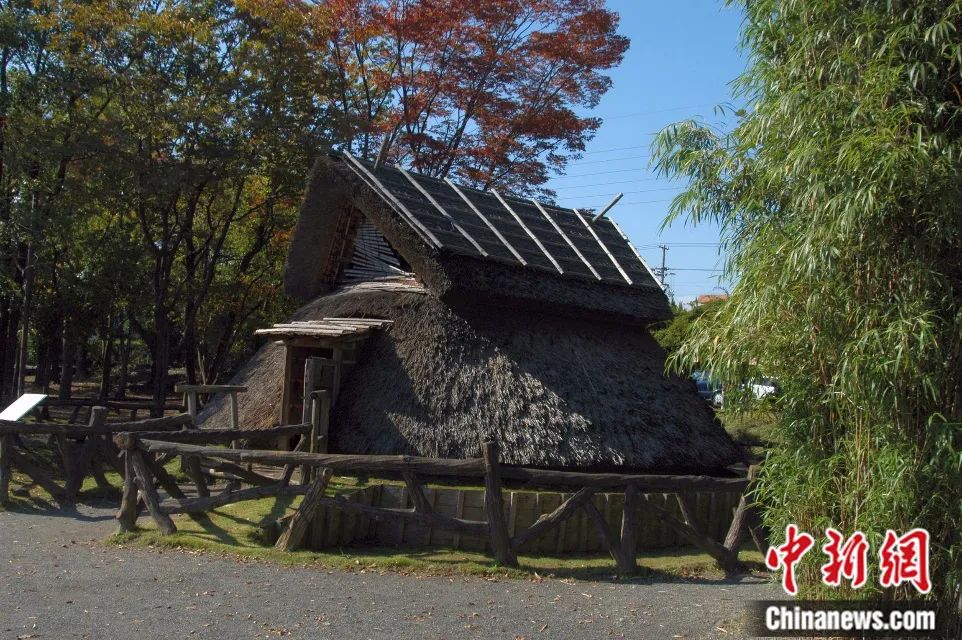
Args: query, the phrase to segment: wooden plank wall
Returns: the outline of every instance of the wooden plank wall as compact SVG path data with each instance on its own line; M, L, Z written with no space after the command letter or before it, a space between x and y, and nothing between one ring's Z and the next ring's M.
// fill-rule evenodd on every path
M402 547L441 547L481 551L487 547L486 540L395 520L374 521L370 518L323 507L311 524L308 539L313 550L359 542ZM523 552L548 553L580 553L606 550L584 512L579 510L573 517L524 545ZM542 514L549 513L573 494L569 493L505 490L505 510L509 533L512 537L532 524ZM690 494L699 523L707 534L715 539L724 539L741 495L730 492L698 492ZM483 490L425 486L425 495L439 514L471 520L484 520ZM647 510L641 510L637 537L639 550L653 550L688 545L673 531L665 527ZM374 506L393 508L410 508L412 504L405 485L372 485L353 492L349 498ZM623 493L598 493L591 499L613 529L620 529L624 499ZM682 517L676 501L671 494L647 494L660 506L678 517Z

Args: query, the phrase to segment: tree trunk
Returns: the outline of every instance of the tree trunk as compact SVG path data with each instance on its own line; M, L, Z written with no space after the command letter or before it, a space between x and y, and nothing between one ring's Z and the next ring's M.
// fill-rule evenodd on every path
M16 295L11 295L8 299L8 321L3 334L0 338L3 344L4 357L2 369L0 369L0 390L6 403L13 401L15 392L14 375L16 364L17 342L17 332L20 322L20 306Z
M114 335L112 329L112 318L108 317L102 332L103 344L101 356L102 372L99 396L100 400L106 400L109 394L111 376L113 347Z
M30 310L32 291L33 270L32 266L33 258L33 251L32 246L28 246L24 264L22 318L22 324L14 382L15 394L18 397L23 394L25 387L25 373L29 356L29 332Z
M76 342L76 358L75 379L82 381L89 379L89 368L88 364L89 360L87 348L87 335Z
M77 351L75 343L71 338L69 328L65 326L62 333L61 365L60 382L58 398L61 400L69 400L71 396L73 377Z
M9 397L6 377L4 373L7 369L7 365L10 353L6 338L10 324L10 310L6 298L0 301L0 402L5 406L8 402Z
M166 401L166 395L170 354L170 325L163 307L159 304L155 309L154 317L155 321L155 335L152 347L153 373L153 399L154 407L151 412L152 417L159 417L163 415L163 407Z
M197 347L196 332L194 322L189 322L184 328L185 334L182 341L183 347L182 352L182 356L184 363L186 380L188 384L197 384Z
M120 400L125 399L129 372L129 362L131 334L129 324L126 324L121 338L120 357L120 368L118 381L116 398Z

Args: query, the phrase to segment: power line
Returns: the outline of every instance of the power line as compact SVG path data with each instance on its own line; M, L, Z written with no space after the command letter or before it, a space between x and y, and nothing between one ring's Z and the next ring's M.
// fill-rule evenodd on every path
M640 184L657 182L661 182L664 180L660 178L650 178L652 179L634 180L627 180L603 182L593 182L581 185L570 185L557 187L553 190L557 191L576 189L622 184Z
M665 242L669 247L698 247L719 246L723 243L715 242ZM659 244L644 244L635 246L638 248L656 248L660 246Z
M573 166L604 163L640 159L647 159L651 157L651 154L646 154L642 155L638 155L619 158L611 158L605 159L584 161L576 160L570 163Z
M621 203L622 206L625 206L642 204L665 203L673 201L673 199L660 199L658 200L636 201Z
M619 192L626 194L631 194L646 193L679 189L680 187L662 187L650 189L638 190ZM606 193L570 196L569 199L582 199L617 195L618 192L609 192L611 193Z
M650 148L650 143L648 144L609 148L603 149L586 151L582 152L582 155L589 155L619 151L642 149ZM643 134L646 135L655 135L653 134Z
M646 168L629 168L631 169L626 169L580 174L568 174L552 178L554 180L558 180L570 178L591 176L600 175L607 175L617 173L621 173L633 171L646 171Z

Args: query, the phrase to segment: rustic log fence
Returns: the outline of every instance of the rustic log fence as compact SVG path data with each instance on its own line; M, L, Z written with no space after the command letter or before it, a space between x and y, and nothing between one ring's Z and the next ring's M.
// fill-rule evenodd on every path
M50 408L57 408L71 409L71 413L66 419L67 424L80 424L89 423L95 407L106 407L110 412L120 415L127 414L130 421L137 421L141 412L149 414L159 409L165 412L184 412L185 406L180 403L167 402L159 407L153 400L105 400L85 398L73 398L69 399L47 398L42 404L33 409L33 414L38 421L49 421L51 417Z
M93 407L88 425L78 425L50 423L0 422L0 504L9 504L9 487L12 469L16 468L49 493L61 504L68 505L75 503L85 477L92 475L100 488L111 488L103 473L106 468L123 473L118 457L118 452L109 436L116 434L145 432L158 435L181 429L192 420L187 414L130 422L106 423L107 407ZM28 446L24 438L39 435L49 437L62 467L66 479L61 487L32 447Z
M481 458L444 459L391 455L355 455L226 448L200 445L224 442L238 434L226 432L208 440L205 432L166 434L162 441L143 433L118 434L114 439L135 472L125 484L124 499L118 518L124 531L133 527L137 516L137 491L141 492L148 511L164 534L177 531L170 514L202 512L237 501L273 496L305 495L300 506L276 542L279 548L290 550L303 545L308 523L322 506L377 519L396 519L487 539L496 561L505 566L517 566L517 550L529 540L557 526L581 509L590 519L621 573L636 572L638 510L647 509L667 526L712 557L721 568L730 573L742 568L737 555L747 531L762 551L764 546L757 513L747 498L741 500L724 541L713 540L695 519L688 496L693 491L745 492L750 478L569 472L502 465L497 443L483 442ZM304 484L291 487L286 472L279 481L207 498L187 499L175 496L161 502L154 485L158 480L143 461L146 457L161 455L186 456L235 465L255 464L288 469L299 466L319 471L315 474L303 474ZM340 495L326 496L325 491L332 473L402 478L411 496L413 508L393 508L368 505ZM550 513L542 515L531 526L512 537L505 520L503 482L530 488L578 487L578 491ZM484 484L484 520L470 520L439 514L425 496L424 484L433 481ZM620 529L612 528L590 499L602 489L624 491L625 505ZM648 499L646 493L672 493L678 501L682 519Z

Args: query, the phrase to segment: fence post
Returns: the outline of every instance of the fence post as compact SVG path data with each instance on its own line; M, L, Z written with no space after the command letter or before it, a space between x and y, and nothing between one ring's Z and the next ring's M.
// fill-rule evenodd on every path
M175 533L177 529L169 515L162 510L158 494L153 482L153 478L147 466L139 449L134 448L127 451L127 455L131 461L136 481L149 512L163 534L168 535Z
M124 462L124 477L122 497L120 507L116 517L121 532L127 532L135 529L138 516L138 493L131 456L131 450L125 448L122 453Z
M275 548L286 551L292 551L302 546L310 524L315 520L316 516L322 505L322 500L332 474L331 470L327 468L320 468L299 507L291 519L288 528L282 532L275 544Z
M757 530L758 522L757 511L754 505L748 498L747 494L751 489L751 483L754 479L759 468L755 465L751 465L748 470L747 477L750 482L740 498L723 545L737 557L746 531L750 531L761 553L765 553L766 549L758 543L759 536Z
M67 470L67 476L65 488L66 500L75 501L82 487L83 481L88 473L93 457L99 445L97 435L89 435L81 447L72 446L65 437L64 442L64 456L73 456L76 451L76 459L70 464L64 466ZM102 406L95 406L90 408L89 427L102 427L106 422L109 410Z
M624 564L624 569L632 573L637 571L637 563L636 559L637 549L638 512L640 507L640 492L637 486L629 484L625 488L623 514L621 532L621 554Z
M183 456L181 465L182 469L194 483L197 489L199 497L208 497L210 494L199 461L194 456ZM188 412L191 417L191 421L187 428L192 429L196 428L196 422L198 410L197 404L197 393L192 390L187 390L185 394Z
M507 566L517 566L517 558L512 546L505 519L499 461L499 447L497 443L491 441L483 443L482 447L485 470L485 488L484 501L490 539L493 552L498 563Z

